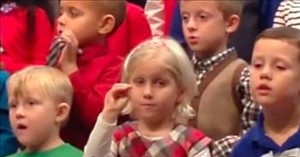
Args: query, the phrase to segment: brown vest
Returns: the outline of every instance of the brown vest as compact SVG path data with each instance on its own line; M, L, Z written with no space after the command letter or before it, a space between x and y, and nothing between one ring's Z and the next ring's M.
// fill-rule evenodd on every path
M240 102L240 98L235 89L239 80L242 71L247 64L242 60L237 58L236 54L233 53L221 62L211 71L206 74L206 77L202 81L198 88L198 94L192 102L192 106L195 110L197 114L195 118L189 121L189 125L198 128L204 132L207 136L215 140L219 139L228 135L238 135L241 131L241 123L240 116L243 108Z

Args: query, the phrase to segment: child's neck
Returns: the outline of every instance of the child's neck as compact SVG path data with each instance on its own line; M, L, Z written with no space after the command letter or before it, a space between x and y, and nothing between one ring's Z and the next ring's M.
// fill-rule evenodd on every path
M50 150L59 146L63 144L64 144L64 142L59 136L59 134L52 136L47 139L48 140L41 142L43 143L39 143L36 145L26 146L25 151L28 152L40 152Z
M106 46L107 42L106 38L103 36L101 36L96 39L87 43L79 45L80 48L84 48L88 46L95 45L97 45Z
M195 52L195 54L197 58L202 60L203 59L207 59L212 57L218 54L219 53L220 53L226 50L227 48L226 44L222 44L219 48L212 49L204 51L199 52Z
M158 122L154 122L138 121L138 125L137 126L139 131L143 136L150 137L163 137L168 136L170 132L174 129L175 124L175 120L171 119L169 119L167 120Z
M273 110L272 111L264 110L265 119L264 122L264 127L266 135L273 139L275 143L276 143L280 146L284 144L287 140L287 139L293 135L298 131L300 124L300 107L295 108L291 107L285 107L283 112L283 109Z

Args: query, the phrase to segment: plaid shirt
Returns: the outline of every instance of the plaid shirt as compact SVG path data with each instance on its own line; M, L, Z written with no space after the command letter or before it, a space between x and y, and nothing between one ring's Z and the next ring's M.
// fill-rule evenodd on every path
M195 155L205 149L210 144L211 140L198 130L182 125L177 125L170 133L166 138L151 139L144 137L137 131L135 122L128 122L118 127L118 128L114 133L114 142L111 156L117 156L140 157L187 157L189 153Z
M249 67L243 68L239 81L237 85L236 90L241 96L241 102L243 105L243 111L241 116L242 126L242 131L241 135L248 131L253 125L257 120L258 116L258 112L261 110L259 106L254 103L250 95L249 86L249 78L250 74ZM197 76L197 84L199 85L205 76L207 72L212 71L215 66L227 57L231 53L236 53L235 48L230 48L225 51L220 53L219 53L212 57L204 60L200 60L193 56L193 61L195 72ZM232 150L233 146L240 138L240 136L230 135L232 136L227 136L219 140L213 142L213 146L212 155L214 157L228 157Z

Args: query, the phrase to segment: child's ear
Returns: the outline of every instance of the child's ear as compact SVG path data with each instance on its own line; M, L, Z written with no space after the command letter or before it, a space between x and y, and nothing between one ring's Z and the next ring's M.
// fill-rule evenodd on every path
M230 34L234 32L238 29L240 22L240 17L238 15L234 14L232 15L226 19L226 24L227 22L226 27L226 31L229 35Z
M177 96L176 104L180 104L184 101L185 95L186 94L185 91L186 90L180 89Z
M65 120L69 118L68 117L70 110L70 105L66 103L61 103L57 106L56 111L57 111L56 116L56 122L60 124L61 123L65 121Z
M99 24L99 28L98 33L101 34L109 34L114 29L116 22L116 20L114 16L110 14L106 14L108 15L104 15L101 19L100 23Z

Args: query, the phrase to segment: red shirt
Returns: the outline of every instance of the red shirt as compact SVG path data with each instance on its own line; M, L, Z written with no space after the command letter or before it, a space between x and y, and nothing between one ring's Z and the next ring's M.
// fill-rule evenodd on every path
M0 56L2 61L4 65L4 69L11 73L13 73L27 66L32 65L41 64L45 64L46 59L53 35L53 30L47 16L46 12L40 8L35 8L35 29L34 36L30 39L27 35L28 30L27 17L28 10L23 7L18 7L7 13L0 12L1 16L0 15L1 21L0 30L1 40L1 44L4 50Z
M136 46L141 42L146 39L151 37L151 32L150 27L146 18L144 14L144 12L142 8L136 5L131 3L127 3L127 8L126 17L124 21L112 36L108 38L108 41L110 52L116 53L114 54L118 55L125 56Z
M102 111L104 104L104 98L106 93L111 87L115 83L120 81L121 67L123 62L123 58L129 53L129 51L142 41L151 36L150 28L141 8L131 3L127 3L127 12L125 21L120 26L113 35L108 38L108 47L104 47L97 44L91 45L83 49L84 54L80 55L77 63L80 70L69 76L75 90L74 101L71 112L71 118L68 123L68 125L63 131L63 138L68 142L80 148L83 148L87 141L89 135L96 121L98 114Z
M83 54L78 54L78 59L77 63L79 70L71 74L69 77L71 81L74 88L74 94L73 103L71 109L70 120L69 118L68 124L63 130L63 139L67 142L80 148L83 148L87 141L89 135L96 121L98 114L102 111L104 104L104 99L106 92L110 89L112 85L120 80L120 72L123 59L107 52L105 47L101 46L98 44L93 44L83 49Z

